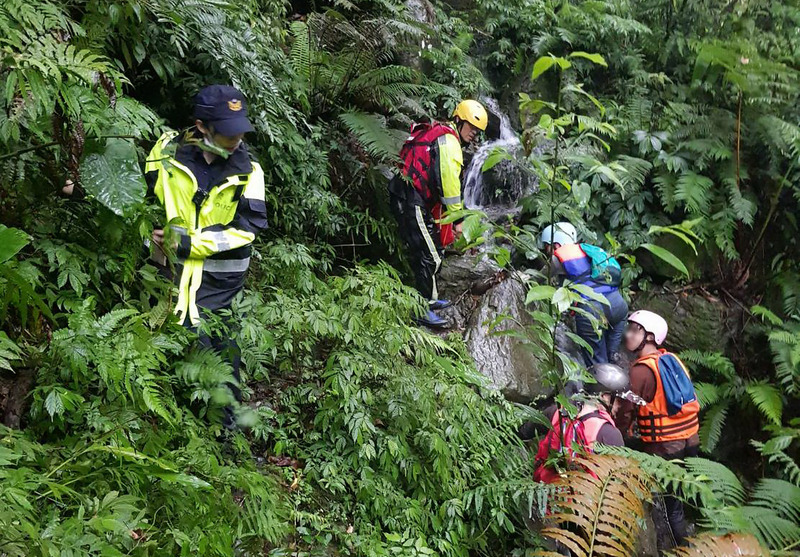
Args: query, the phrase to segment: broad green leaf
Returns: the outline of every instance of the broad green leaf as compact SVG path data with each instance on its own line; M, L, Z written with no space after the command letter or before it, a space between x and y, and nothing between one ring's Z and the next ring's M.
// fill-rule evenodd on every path
M496 263L501 267L506 267L510 263L511 257L510 252L507 248L499 247L493 251L492 256Z
M563 312L570 308L575 300L575 296L571 292L569 288L565 287L559 287L553 295L552 302L557 308L559 312Z
M501 162L507 160L512 160L512 157L506 149L501 147L493 148L482 166L481 171L485 172L489 170Z
M572 193L579 207L583 207L586 206L590 199L591 195L591 188L589 184L585 182L576 182L572 187Z
M131 142L123 139L108 139L104 152L92 154L86 157L81 166L81 177L87 193L93 196L104 205L120 216L128 215L133 209L144 201L146 189L146 184L138 162L135 148Z
M594 63L602 66L607 67L607 63L602 55L595 53L589 53L582 51L575 51L568 56L571 58L577 57L586 59Z
M555 64L556 60L553 56L546 56L538 59L534 64L532 74L532 79L535 80L536 79L548 70Z
M549 300L552 298L556 291L555 287L547 285L536 285L529 289L526 298L526 305L534 301Z
M689 271L681 260L668 250L662 247L648 243L644 243L640 247L649 251L654 255L673 267L689 278Z
M570 288L576 291L587 298L607 306L611 306L607 298L601 294L597 293L595 290L588 286L583 284L571 284Z
M15 228L8 228L0 223L0 263L7 261L16 255L23 247L29 243L30 237L24 232Z
M49 393L45 400L45 408L52 419L57 415L63 414L64 410L64 404L60 394L57 389L56 391L55 389Z

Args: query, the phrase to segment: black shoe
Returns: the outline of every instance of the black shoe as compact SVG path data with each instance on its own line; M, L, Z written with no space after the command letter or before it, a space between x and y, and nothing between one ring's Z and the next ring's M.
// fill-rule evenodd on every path
M431 328L438 329L446 329L450 328L449 322L445 319L439 316L433 311L429 311L422 317L415 320L420 324Z
M437 299L439 300L431 300L429 303L429 309L434 311L448 308L452 306L452 302L448 300Z

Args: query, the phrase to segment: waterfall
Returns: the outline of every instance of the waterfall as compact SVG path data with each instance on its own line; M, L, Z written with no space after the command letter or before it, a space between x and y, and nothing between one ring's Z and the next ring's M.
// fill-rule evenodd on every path
M464 174L464 199L468 209L484 208L499 201L511 204L515 203L523 192L526 180L521 177L519 172L504 172L503 168L511 165L511 161L504 161L496 166L500 182L494 189L484 187L485 178L482 167L492 151L496 148L505 148L512 156L520 150L521 143L511 125L508 115L503 112L495 99L485 98L481 100L491 113L498 116L500 120L499 138L483 142L476 150Z

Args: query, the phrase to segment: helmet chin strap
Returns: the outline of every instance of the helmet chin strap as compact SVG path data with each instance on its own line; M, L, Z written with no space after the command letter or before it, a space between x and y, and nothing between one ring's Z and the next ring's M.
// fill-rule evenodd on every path
M462 129L464 125L465 121L460 118L457 117L456 124L456 129L458 133L458 138L460 143L464 143L462 136Z
M647 338L649 333L645 330L643 330L644 334L642 340L638 346L634 351L635 352L640 352L645 346L648 342Z

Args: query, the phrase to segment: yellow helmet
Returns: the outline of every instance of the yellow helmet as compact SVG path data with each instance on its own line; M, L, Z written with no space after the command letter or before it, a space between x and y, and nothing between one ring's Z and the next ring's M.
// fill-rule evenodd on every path
M462 100L457 106L452 116L468 122L480 130L485 131L488 123L488 115L486 110L480 102L473 100Z

